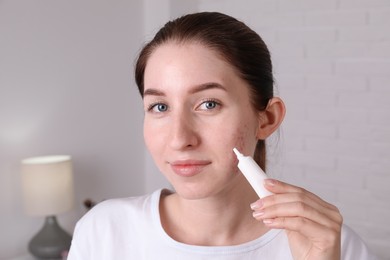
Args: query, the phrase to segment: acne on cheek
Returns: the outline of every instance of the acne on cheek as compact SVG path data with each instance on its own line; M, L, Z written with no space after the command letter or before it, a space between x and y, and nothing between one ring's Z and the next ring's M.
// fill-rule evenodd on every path
M248 128L245 124L241 129L236 132L233 138L233 143L234 147L233 146L230 150L231 150L229 153L232 157L232 167L231 171L235 173L238 173L239 171L237 167L238 161L237 157L235 155L232 150L235 146L235 148L242 152L245 150L245 134L247 131Z
M233 139L234 144L237 149L242 152L244 152L246 146L245 142L247 133L248 133L248 127L245 123L241 128L237 130Z
M236 147L239 151L243 151L245 149L243 149L245 146L244 138L245 139L241 133L240 135L238 135L235 142L236 146Z

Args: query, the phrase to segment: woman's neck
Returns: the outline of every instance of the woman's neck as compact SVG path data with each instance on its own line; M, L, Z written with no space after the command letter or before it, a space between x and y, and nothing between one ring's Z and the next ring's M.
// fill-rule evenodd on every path
M269 230L262 223L255 220L252 216L252 212L249 205L258 198L256 194L250 187L245 179L241 184L236 186L233 191L227 192L212 197L196 200L185 200L176 193L161 198L160 209L161 222L166 233L177 241L184 243L193 245L214 246L223 246L240 244L254 240Z

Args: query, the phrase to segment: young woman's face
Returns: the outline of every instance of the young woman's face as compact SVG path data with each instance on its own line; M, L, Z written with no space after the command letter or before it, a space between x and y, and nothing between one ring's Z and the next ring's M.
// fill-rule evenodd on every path
M144 128L144 136L146 144L153 158L161 172L165 175L178 193L183 197L191 199L208 197L233 188L242 177L238 173L237 160L232 150L235 146L243 153L247 155L253 155L257 141L256 137L259 116L251 106L248 86L238 75L236 71L215 52L199 44L183 44L167 43L157 48L150 57L147 63L144 76L144 107L145 111Z

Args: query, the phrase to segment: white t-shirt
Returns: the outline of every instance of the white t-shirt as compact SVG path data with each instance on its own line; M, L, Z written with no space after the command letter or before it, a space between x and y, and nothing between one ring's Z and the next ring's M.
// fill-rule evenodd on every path
M159 203L162 192L170 192L166 190L158 190L150 195L139 197L108 200L100 203L91 210L77 223L68 260L119 260L134 259L138 260L147 259L178 259L182 260L203 259L223 260L254 259L280 259L285 260L292 259L286 234L283 230L274 229L254 240L243 244L232 246L198 246L183 244L172 239L164 230L161 224L159 212ZM370 253L364 243L351 229L344 225L342 231L342 259L361 260L378 259Z

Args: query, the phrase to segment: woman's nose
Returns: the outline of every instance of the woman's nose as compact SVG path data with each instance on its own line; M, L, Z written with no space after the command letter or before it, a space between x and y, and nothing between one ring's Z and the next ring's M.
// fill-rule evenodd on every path
M199 144L199 138L196 129L195 119L190 115L185 114L181 113L174 116L171 122L169 139L168 141L171 148L177 150L189 149L194 147Z

